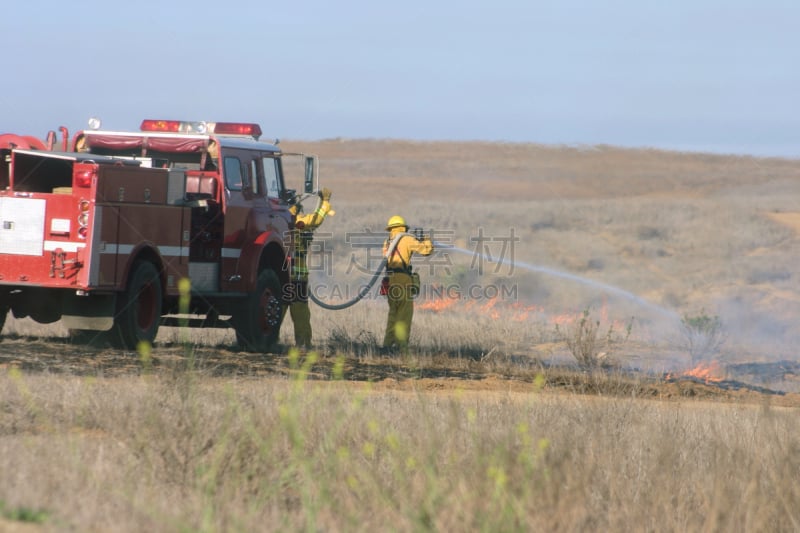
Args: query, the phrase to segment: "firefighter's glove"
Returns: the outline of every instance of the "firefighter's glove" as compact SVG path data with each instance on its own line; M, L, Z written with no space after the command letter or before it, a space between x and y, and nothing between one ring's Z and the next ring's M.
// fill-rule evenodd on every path
M331 195L331 190L327 188L323 188L320 192L319 194L323 201L330 201Z

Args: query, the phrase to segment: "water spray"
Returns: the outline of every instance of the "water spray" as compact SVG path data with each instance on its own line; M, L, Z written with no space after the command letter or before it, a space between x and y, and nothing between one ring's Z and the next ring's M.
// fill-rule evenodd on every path
M521 267L531 272L537 272L546 274L568 280L573 281L618 295L641 306L652 310L665 317L673 319L679 318L675 313L646 300L640 296L618 287L586 278L577 275L547 267L518 261L513 262L500 258L495 262L508 266ZM477 252L449 245L434 242L434 246L442 246L460 253L468 255L475 255ZM488 261L492 261L492 259L484 255L478 254Z
M531 272L537 272L579 283L591 287L609 292L635 303L640 306L654 311L666 318L673 320L679 319L677 314L653 303L633 293L618 287L570 273L557 270L549 267L517 261L513 262L500 258L494 262L508 266L521 267ZM313 291L309 291L309 297L317 305L328 310L340 310L348 308L356 304L366 296L380 277L384 270L388 259L391 255L402 237L407 236L418 238L416 234L405 232L396 236L391 242L381 262L366 285L362 287L357 296L350 300L339 304L330 304L321 300L314 295ZM492 258L474 251L439 242L433 241L434 247L439 249L452 250L459 253L473 256L477 254L484 259L491 262Z

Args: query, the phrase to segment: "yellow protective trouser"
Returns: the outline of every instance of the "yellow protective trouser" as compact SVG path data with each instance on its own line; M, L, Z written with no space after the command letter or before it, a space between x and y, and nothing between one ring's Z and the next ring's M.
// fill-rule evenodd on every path
M409 341L414 307L411 295L411 277L403 273L391 273L389 277L389 284L387 297L389 305L387 324L383 346L389 348L395 345L400 348L407 348Z
M308 289L307 280L292 280L289 286L284 289L284 300L282 322L288 310L294 326L294 332L295 344L302 347L311 347L312 331L310 319L311 315L307 299Z
M294 330L295 344L304 347L310 347L312 339L312 330L310 321L311 315L309 306L307 301L296 301L289 304L290 315L294 325Z

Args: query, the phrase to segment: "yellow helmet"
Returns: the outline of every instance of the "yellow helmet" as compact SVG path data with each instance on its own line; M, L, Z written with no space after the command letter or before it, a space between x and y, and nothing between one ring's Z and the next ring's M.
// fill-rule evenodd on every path
M388 231L394 228L399 227L404 227L409 228L405 221L403 217L396 215L388 219L386 230Z

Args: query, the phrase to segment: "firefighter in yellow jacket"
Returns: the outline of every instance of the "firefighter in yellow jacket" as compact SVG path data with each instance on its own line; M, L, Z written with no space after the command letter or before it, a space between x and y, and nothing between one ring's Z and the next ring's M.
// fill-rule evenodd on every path
M405 235L400 238L392 254L387 259L387 270L389 281L387 292L389 310L383 346L384 351L395 349L405 350L409 342L413 311L412 274L411 258L414 253L427 256L433 252L433 244L429 238L418 239L410 235ZM388 221L386 229L390 234L382 249L385 256L388 251L390 244L397 235L408 231L408 226L402 216L392 216Z
M319 205L312 213L302 214L302 204L296 203L290 207L290 212L295 218L292 240L293 244L292 253L291 292L289 296L289 310L294 326L295 345L303 347L311 347L312 331L310 320L310 309L308 303L308 279L309 275L307 259L310 244L313 239L313 233L323 222L326 216L335 214L330 205L331 190L324 188L319 194L321 198Z

